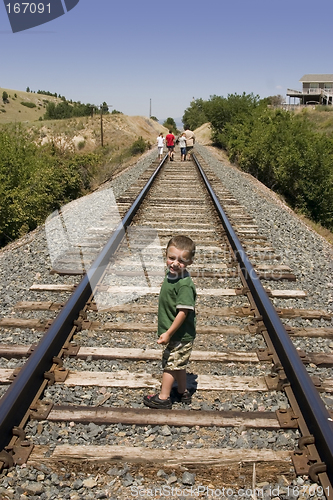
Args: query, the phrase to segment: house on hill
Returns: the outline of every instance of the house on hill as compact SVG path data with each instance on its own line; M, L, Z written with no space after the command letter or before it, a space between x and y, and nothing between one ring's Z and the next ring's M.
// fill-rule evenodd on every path
M302 84L302 91L297 90L287 89L287 95L291 98L296 98L300 100L300 104L316 104L333 105L333 74L306 74L299 80Z

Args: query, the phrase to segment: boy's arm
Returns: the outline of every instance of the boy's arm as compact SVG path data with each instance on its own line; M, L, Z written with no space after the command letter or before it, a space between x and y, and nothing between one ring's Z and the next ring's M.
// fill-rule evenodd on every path
M174 334L178 330L185 320L189 311L189 309L178 309L178 312L172 324L168 330L162 334L160 336L157 342L159 344L168 344Z

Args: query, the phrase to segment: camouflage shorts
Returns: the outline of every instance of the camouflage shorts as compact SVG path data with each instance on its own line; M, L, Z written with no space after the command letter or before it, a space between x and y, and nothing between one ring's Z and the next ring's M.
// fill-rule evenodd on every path
M174 371L185 369L189 361L193 346L193 342L181 343L183 342L170 342L166 347L163 353L162 360L162 366L163 370L167 370Z

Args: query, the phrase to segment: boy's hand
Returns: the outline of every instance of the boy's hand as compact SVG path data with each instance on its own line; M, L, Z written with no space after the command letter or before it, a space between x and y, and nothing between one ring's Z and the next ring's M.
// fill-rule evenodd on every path
M177 314L171 326L167 331L160 335L160 336L157 342L158 344L162 344L164 345L169 343L173 335L179 328L183 323L189 311L186 309L179 309Z
M169 343L172 336L166 332L162 333L157 341L158 344L160 344L164 345Z

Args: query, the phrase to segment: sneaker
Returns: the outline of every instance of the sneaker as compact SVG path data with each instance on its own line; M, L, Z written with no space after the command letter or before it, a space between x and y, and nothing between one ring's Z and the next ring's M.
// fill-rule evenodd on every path
M186 389L184 393L178 393L178 401L186 404L190 404L191 403L191 399L192 397L189 391Z
M150 395L144 396L143 401L144 405L145 405L151 408L158 409L171 409L172 407L171 399L169 398L165 400L160 399L157 393L156 395Z

